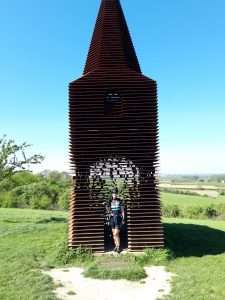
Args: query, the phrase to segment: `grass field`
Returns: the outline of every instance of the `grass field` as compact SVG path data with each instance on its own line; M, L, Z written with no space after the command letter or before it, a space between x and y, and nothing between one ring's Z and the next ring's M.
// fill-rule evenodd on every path
M57 212L11 209L0 209L0 300L47 300L56 299L52 291L54 287L52 281L46 276L41 273L41 270L56 265L55 259L58 245L64 240L67 229L67 213ZM173 294L167 298L170 300L225 300L225 221L177 219L164 219L166 240L167 247L173 251L175 258L166 262L167 269L178 275L174 278L173 289Z

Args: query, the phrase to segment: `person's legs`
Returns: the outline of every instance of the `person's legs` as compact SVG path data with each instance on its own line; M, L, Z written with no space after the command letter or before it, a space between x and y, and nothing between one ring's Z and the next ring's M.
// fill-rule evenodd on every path
M122 219L120 215L117 215L115 219L115 229L114 234L115 244L118 252L119 250L120 252L120 231Z
M114 244L115 242L115 228L112 228L112 232L113 238Z
M111 216L110 221L110 223L112 231L113 239L115 246L116 248L115 234L115 227L116 223L115 225L115 220L114 216Z
M113 216L111 219L111 225L113 237L114 242L115 246L115 250L119 251L120 247L120 231L121 221L121 217L119 216Z
M118 250L120 247L120 229L119 228L115 228L114 231L114 238L115 244Z

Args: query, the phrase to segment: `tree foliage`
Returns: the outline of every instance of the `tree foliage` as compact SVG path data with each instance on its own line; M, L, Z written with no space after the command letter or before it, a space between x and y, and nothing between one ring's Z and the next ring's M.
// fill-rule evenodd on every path
M8 177L0 181L0 207L13 208L27 208L38 209L61 210L68 210L70 189L71 185L71 178L68 174L64 172L50 171L45 171L44 173L36 174L26 171L22 171L14 174L10 177Z

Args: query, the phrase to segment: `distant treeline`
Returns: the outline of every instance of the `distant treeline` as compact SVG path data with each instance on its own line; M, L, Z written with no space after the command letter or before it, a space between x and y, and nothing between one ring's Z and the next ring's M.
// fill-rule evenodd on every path
M183 182L191 183L196 182L212 182L225 183L225 174L218 174L200 175L167 175L163 174L160 176L160 180L164 181L168 181L176 183Z

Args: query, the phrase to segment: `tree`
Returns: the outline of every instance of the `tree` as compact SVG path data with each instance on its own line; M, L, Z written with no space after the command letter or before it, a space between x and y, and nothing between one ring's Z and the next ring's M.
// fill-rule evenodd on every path
M27 147L28 149L31 145L25 142L20 145L17 145L14 140L10 139L8 139L6 135L2 135L4 136L0 139L0 181L8 177L10 177L17 172L25 170L32 164L38 164L42 162L44 158L42 155L38 154L32 155L33 156L28 156L25 154Z

